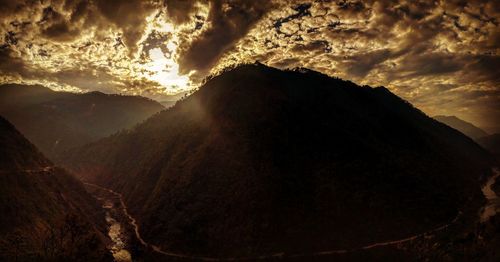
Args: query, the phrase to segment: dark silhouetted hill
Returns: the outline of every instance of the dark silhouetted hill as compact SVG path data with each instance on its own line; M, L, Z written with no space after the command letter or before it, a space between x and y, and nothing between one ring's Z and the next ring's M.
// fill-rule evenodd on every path
M455 129L472 138L473 139L477 139L488 135L486 132L470 123L460 119L455 116L448 116L441 115L437 116L434 116L434 120L435 119Z
M0 86L0 114L6 118L45 154L52 159L59 153L70 148L83 145L87 143L109 135L125 128L129 128L164 108L158 103L146 98L134 96L109 95L98 92L79 94L64 92L56 92L42 86L35 86L10 84Z
M180 253L219 256L248 256L280 252L291 253L359 247L370 243L403 238L449 222L461 211L468 199L479 202L482 198L478 178L489 171L490 157L479 145L458 131L432 119L383 87L373 88L329 77L306 69L283 71L257 64L239 66L209 80L194 94L179 102L173 108L161 112L134 128L71 151L66 154L65 164L85 178L123 193L131 211L138 218L144 238L166 250Z
M500 134L496 133L498 134L494 134L482 137L477 139L477 142L486 149L495 155L496 155L497 159L500 160Z
M0 261L109 261L110 255L105 246L105 239L101 233L105 228L105 222L99 206L95 201L85 190L81 183L62 169L55 167L5 119L0 116Z

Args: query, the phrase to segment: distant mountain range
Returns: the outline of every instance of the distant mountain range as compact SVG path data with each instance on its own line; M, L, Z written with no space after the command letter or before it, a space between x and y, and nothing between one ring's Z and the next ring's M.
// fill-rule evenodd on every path
M100 207L96 202L86 191L81 183L62 169L55 166L46 158L9 123L0 116L0 261L107 261L111 259L110 254L106 247L106 239L102 233L105 229L105 221Z
M475 206L483 202L478 179L489 172L492 157L472 140L456 130L429 117L383 87L373 88L330 77L305 69L283 71L257 64L239 66L209 80L199 90L170 109L160 112L134 128L63 153L65 165L84 178L121 192L125 197L130 212L138 219L143 237L161 248L172 252L220 257L237 256L255 256L260 254L314 252L319 250L356 248L375 242L403 238L449 222L463 209L466 202Z
M488 134L483 130L470 123L463 120L455 116L449 116L439 115L432 117L435 119L455 129L472 138L472 139L476 139L487 136Z
M434 118L439 121L455 129L472 138L479 144L493 154L500 160L500 134L493 134L489 135L486 132L470 123L463 120L455 116L435 116Z
M87 143L109 135L122 129L129 128L163 109L162 105L152 100L143 97L135 96L109 95L98 92L79 94L64 92L56 92L42 86L8 84L0 86L0 114L11 122L48 157L53 158L61 152L70 148L83 145Z
M188 92L183 92L175 95L171 95L167 96L160 100L158 102L164 106L165 108L169 108L175 105L176 102L184 97L188 95Z

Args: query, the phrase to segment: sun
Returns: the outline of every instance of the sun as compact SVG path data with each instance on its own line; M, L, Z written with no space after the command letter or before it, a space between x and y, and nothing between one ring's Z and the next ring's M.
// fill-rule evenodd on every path
M149 57L151 61L144 65L146 72L144 76L148 79L154 81L158 83L165 88L165 92L171 94L179 93L190 90L189 79L188 75L179 75L179 65L171 58L164 54L160 48L154 48L149 51ZM170 51L172 47L172 44L167 44Z
M178 41L175 27L171 24L157 17L150 17L150 31L154 30L158 32L167 33L171 33L173 37L161 46L153 48L147 52L149 57L148 62L141 65L141 75L147 79L156 82L163 88L162 92L166 94L176 94L191 90L192 86L190 80L189 75L179 75L179 65L175 59L178 45Z

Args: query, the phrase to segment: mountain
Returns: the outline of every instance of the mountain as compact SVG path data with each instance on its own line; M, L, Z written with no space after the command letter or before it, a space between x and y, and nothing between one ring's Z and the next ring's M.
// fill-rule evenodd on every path
M181 93L173 95L169 95L165 97L161 98L163 99L158 102L163 105L165 108L169 108L173 106L179 100L183 98L188 95L188 92L181 92Z
M455 116L451 116L437 115L439 116L434 116L433 118L453 128L474 139L477 139L488 135L486 132L470 123L458 118Z
M472 138L479 144L492 153L497 156L500 156L500 134L496 134L488 135L486 132L470 123L460 119L454 116L434 116L434 120L435 119L455 129Z
M105 245L106 239L102 233L106 226L104 218L99 206L95 201L85 190L80 182L60 168L56 167L46 158L9 123L5 119L0 117L0 213L0 261L110 261L110 254Z
M122 193L131 213L138 221L143 238L164 250L185 254L220 257L265 255L284 252L288 254L314 252L321 250L358 248L376 242L405 238L450 222L464 207L467 200L474 206L483 202L478 179L489 172L491 156L472 140L461 133L429 117L385 88L362 86L305 69L283 71L257 64L236 67L208 80L200 89L171 108L156 115L134 128L66 152L65 165L84 178Z
M500 133L490 135L479 138L476 140L479 144L492 153L497 156L498 159L500 159Z
M48 157L53 158L62 151L90 142L109 135L122 129L131 127L163 109L163 106L156 102L143 97L133 96L109 95L98 92L79 94L64 92L56 92L42 86L35 86L10 84L0 86L0 114L12 123Z

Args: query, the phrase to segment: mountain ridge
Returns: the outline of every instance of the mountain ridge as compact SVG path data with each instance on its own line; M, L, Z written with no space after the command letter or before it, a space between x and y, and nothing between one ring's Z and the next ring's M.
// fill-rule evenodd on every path
M124 195L131 212L140 220L143 235L153 243L167 249L186 253L218 256L241 255L298 249L316 251L326 247L347 248L378 240L397 239L432 227L456 216L466 199L474 199L480 203L479 178L487 174L491 158L479 145L459 132L430 118L385 88L360 87L351 82L329 77L313 71L273 69L256 63L234 68L210 79L194 94L132 129L68 152L64 164L81 176L103 185L110 186ZM393 224L405 225L394 230Z
M76 147L109 135L125 128L129 128L157 112L163 110L163 106L156 102L147 98L136 96L110 95L99 92L92 92L79 94L66 92L57 92L39 85L33 86L14 84L0 85L0 114L11 122L32 142L46 155L52 159L56 159L57 155L63 151L72 147Z

